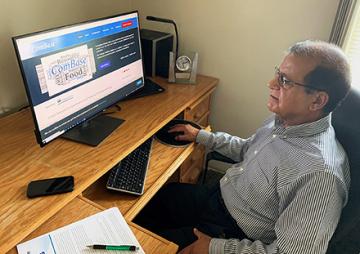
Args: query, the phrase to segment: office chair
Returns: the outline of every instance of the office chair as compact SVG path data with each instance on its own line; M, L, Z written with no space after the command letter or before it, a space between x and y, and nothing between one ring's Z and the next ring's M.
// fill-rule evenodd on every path
M215 151L213 151L208 153L207 153L205 161L205 166L202 179L202 184L204 184L206 179L207 171L208 173L208 167L209 161L214 160L220 161L231 164L235 164L236 162L233 160Z
M351 184L348 203L342 212L341 218L336 230L330 241L326 254L337 254L342 253L359 254L360 250L360 92L353 89L351 89L349 94L345 100L334 111L332 115L332 123L335 130L337 139L341 143L347 154L349 159L351 179ZM208 168L208 164L210 160L216 160L231 163L235 163L234 161L224 156L217 152L214 151L207 154L204 172L202 181L204 184Z
M332 121L336 134L337 138L344 148L347 154L349 159L351 179L351 184L348 202L342 213L339 224L330 242L327 254L344 253L353 253L358 254L360 251L360 92L352 89L343 103L333 112Z

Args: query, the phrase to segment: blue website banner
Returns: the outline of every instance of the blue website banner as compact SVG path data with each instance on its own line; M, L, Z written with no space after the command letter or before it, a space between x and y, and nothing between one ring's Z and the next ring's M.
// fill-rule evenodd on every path
M31 44L31 57L34 57L50 53L58 50L88 42L92 40L101 38L118 33L133 29L138 27L138 23L137 18L131 18L129 19L123 20L108 24L75 32L56 37L35 42Z

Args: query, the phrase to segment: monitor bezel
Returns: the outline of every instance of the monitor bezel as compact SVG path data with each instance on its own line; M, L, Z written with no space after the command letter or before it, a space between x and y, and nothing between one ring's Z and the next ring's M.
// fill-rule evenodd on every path
M47 142L43 142L33 104L31 95L22 64L20 53L17 44L17 40L41 34L68 28L100 21L126 15L132 14L136 14L138 22L139 42L140 57L142 62L141 68L143 73L142 78L143 81L141 86L140 86L125 97L121 98L111 105L107 107L108 108L116 104L120 101L128 96L133 93L144 87L145 83L145 73L143 59L142 49L140 35L140 23L139 12L136 10L127 12L114 15L97 18L79 22L47 29L15 36L12 37L12 40L14 47L23 82L26 92L28 101L32 114L32 116L35 127L34 131L37 142L41 148L62 136L60 135L52 139ZM92 115L85 119L79 122L74 126L68 129L63 133L65 133L89 120L90 120L106 109L105 107L103 109L95 111Z

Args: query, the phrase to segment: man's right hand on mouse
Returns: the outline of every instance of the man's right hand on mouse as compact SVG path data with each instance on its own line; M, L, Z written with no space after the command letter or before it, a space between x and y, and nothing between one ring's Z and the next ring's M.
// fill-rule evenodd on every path
M175 138L175 140L182 141L195 141L198 134L200 130L194 127L189 124L176 124L170 128L168 132L171 133L177 132L181 132L184 134L178 135Z

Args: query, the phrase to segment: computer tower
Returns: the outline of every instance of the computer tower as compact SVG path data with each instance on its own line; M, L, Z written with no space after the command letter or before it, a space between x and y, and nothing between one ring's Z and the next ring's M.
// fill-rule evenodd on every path
M143 58L145 71L145 75L153 77L158 76L168 78L169 72L169 52L173 50L173 35L168 33L161 32L147 29L141 29L140 32L141 41Z

